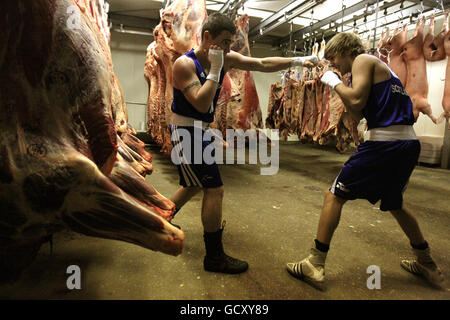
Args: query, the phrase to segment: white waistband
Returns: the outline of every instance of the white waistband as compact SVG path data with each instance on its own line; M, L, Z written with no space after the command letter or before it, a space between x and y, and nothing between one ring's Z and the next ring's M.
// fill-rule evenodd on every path
M210 123L204 122L200 120L184 116L179 114L173 113L171 121L171 124L179 126L186 126L199 127L201 126L203 130L207 130L209 127Z
M404 140L416 140L417 138L412 125L394 125L388 127L376 128L369 130L370 136L368 140L373 141L383 141Z

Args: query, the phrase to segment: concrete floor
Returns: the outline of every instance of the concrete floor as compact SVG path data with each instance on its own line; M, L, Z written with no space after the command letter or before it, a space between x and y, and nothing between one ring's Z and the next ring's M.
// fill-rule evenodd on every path
M181 225L186 237L184 252L180 256L174 257L151 251L123 242L93 238L70 232L55 234L53 256L47 244L42 247L36 260L17 284L0 287L0 299L178 299L199 300L207 299L260 300L347 299L450 299L450 290L438 291L428 286L425 281L404 271L399 264L401 258L411 256L408 241L393 217L362 199L346 203L328 255L326 268L328 291L321 292L290 276L285 269L286 263L298 260L308 252L315 234L324 194L351 153L341 155L327 147L291 143L280 145L280 170L275 176L260 176L259 165L222 165L221 170L225 188L223 213L227 223L224 234L225 251L233 256L246 259L251 267L246 273L238 275L224 275L205 272L202 268L204 252L200 214L201 196L194 197L177 216L174 222ZM420 166L414 171L404 198L407 205L414 212L429 243L434 257L447 279L450 279L450 170ZM178 177L176 169L167 158L152 149L155 172L146 179L168 198L178 187ZM81 290L68 290L66 268L71 265L78 265L82 271ZM381 289L369 290L365 284L370 275L366 271L371 264L381 268Z

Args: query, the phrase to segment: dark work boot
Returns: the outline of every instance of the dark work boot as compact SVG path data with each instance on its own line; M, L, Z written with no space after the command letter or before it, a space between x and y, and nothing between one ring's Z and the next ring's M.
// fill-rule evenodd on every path
M244 272L248 269L248 263L244 261L239 260L229 256L224 253L222 242L222 235L225 224L225 220L222 227L222 228L215 232L210 233L208 232L204 232L204 238L206 251L206 255L204 259L204 269L207 271L224 273L229 274L236 274Z
M180 208L176 208L176 209L173 215L172 216L172 220L171 220L172 222L174 218L177 213L179 212ZM171 222L169 222L171 225L181 230L181 226L178 225Z

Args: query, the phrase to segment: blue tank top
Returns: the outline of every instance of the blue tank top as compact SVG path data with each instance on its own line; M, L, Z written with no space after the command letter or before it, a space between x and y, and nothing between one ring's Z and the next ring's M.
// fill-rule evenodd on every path
M389 68L391 78L374 84L373 83L371 90L366 106L362 110L362 115L366 118L368 127L369 130L374 128L383 127L387 127L393 125L414 125L414 119L412 102L401 82L393 73Z
M203 121L203 122L212 123L214 120L214 115L218 98L225 73L222 67L220 77L219 84L210 109L207 113L202 113L195 109L187 100L182 92L174 87L173 90L173 100L171 108L172 112L188 117ZM194 52L194 49L192 49L188 53L184 54L195 62L197 76L198 77L202 86L206 81L206 74L203 69Z

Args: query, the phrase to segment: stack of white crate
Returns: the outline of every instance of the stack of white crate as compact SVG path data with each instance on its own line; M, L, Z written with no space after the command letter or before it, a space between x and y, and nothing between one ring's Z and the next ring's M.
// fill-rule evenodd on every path
M441 162L441 158L443 142L443 137L423 136L419 136L418 138L420 142L421 146L421 151L419 157L419 162L428 164L439 165Z

